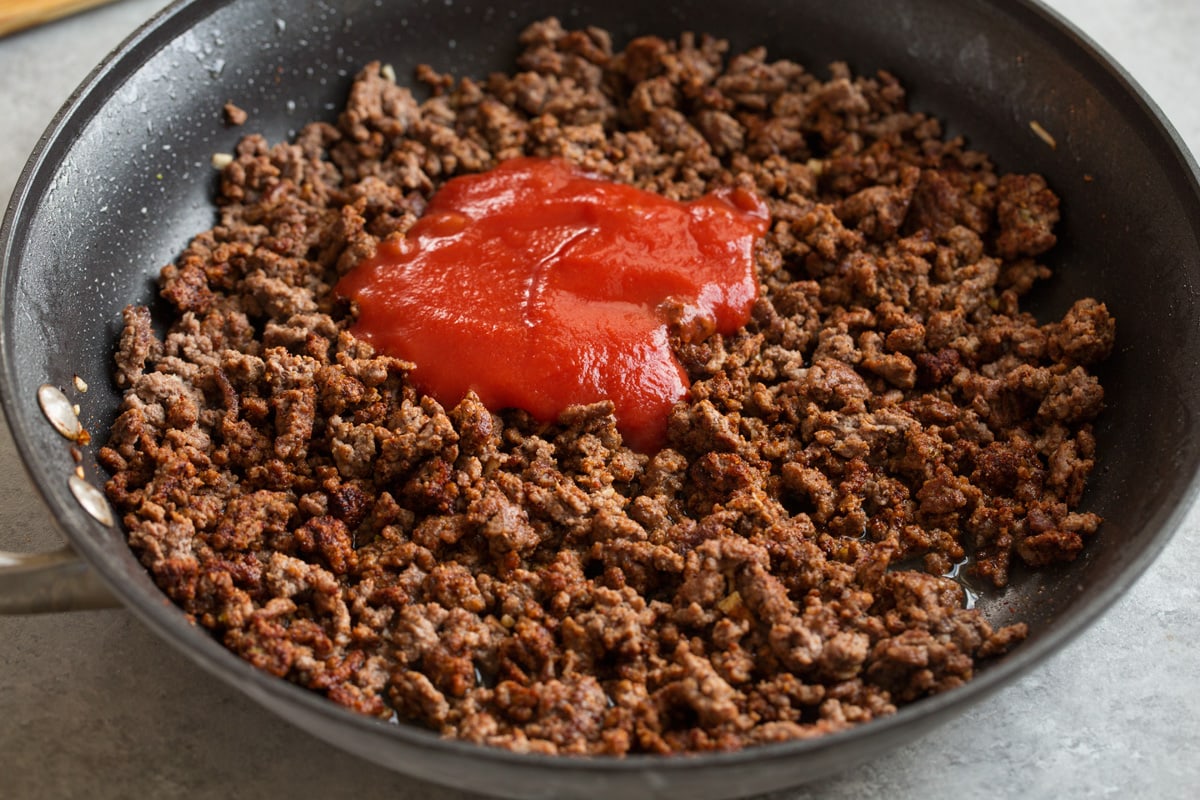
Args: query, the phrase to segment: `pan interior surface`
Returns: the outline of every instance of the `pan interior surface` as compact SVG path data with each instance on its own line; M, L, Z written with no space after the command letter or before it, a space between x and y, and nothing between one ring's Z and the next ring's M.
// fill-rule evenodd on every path
M901 743L1010 681L1080 630L1124 590L1157 554L1196 492L1200 437L1195 424L1200 399L1200 291L1200 199L1196 168L1158 114L1122 74L1052 15L1027 2L795 2L578 3L557 12L568 29L593 24L613 31L617 46L635 35L705 31L730 39L732 53L763 44L771 59L790 58L819 73L832 61L846 61L857 75L887 68L909 89L910 108L931 113L1007 170L1042 173L1064 200L1058 245L1046 258L1057 274L1035 299L1034 312L1046 320L1087 294L1105 302L1118 322L1118 348L1100 372L1108 406L1097 427L1099 462L1083 504L1106 520L1081 557L1067 567L1019 574L1006 590L980 601L989 620L1029 622L1030 640L963 688L904 709L897 716L834 736L718 756L612 761L522 756L442 741L427 732L361 719L295 687L257 673L183 618L151 582L116 528L102 526L80 509L67 487L74 465L65 442L42 420L35 396L46 382L68 390L95 440L102 442L120 401L110 366L124 305L152 303L157 272L215 220L213 153L231 152L240 137L253 130L274 143L288 138L310 119L333 120L354 74L369 60L390 62L402 82L422 62L441 72L478 77L512 67L518 32L556 9L532 1L501 4L383 3L360 0L314 4L246 1L176 3L136 34L93 74L52 125L19 182L1 234L3 327L0 331L0 391L15 439L32 475L70 540L127 604L164 637L252 698L329 741L397 770L461 788L516 797L579 797L620 791L635 796L725 797L778 789L837 771ZM250 113L245 129L225 126L221 106L231 99ZM84 449L84 471L95 485L104 481L93 446ZM1031 122L1053 135L1054 147L1031 132ZM69 390L78 374L89 388L85 396Z

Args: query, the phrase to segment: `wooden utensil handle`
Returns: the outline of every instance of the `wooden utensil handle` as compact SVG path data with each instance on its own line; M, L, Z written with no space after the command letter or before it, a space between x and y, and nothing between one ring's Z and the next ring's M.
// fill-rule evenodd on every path
M0 37L22 29L34 26L113 1L114 0L4 0L0 5Z

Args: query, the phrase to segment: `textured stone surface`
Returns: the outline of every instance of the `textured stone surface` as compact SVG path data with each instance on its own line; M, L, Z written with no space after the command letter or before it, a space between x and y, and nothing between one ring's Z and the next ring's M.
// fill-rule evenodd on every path
M125 611L0 619L0 796L7 798L265 798L322 795L463 800L466 796L399 777L329 747L259 709L157 640ZM1163 555L1121 601L1082 636L1029 676L925 738L840 778L771 796L771 800L984 797L1062 798L1125 797L1190 798L1200 794L1200 584L1200 509L1194 509ZM163 4L163 0L126 1L0 41L0 198L8 198L25 159L58 106L107 51ZM1195 100L1200 72L1200 5L1190 0L1056 0L1051 4L1114 56L1157 102L1194 152L1200 152L1200 106ZM17 459L6 429L0 432L0 549L50 549L59 541Z

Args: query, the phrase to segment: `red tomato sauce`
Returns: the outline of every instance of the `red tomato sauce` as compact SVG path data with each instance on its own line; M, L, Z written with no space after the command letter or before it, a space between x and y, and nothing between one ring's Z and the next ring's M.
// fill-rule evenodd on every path
M646 453L663 445L670 408L687 394L690 382L670 346L669 326L728 334L747 322L758 292L753 246L770 224L764 202L749 191L724 188L687 204L589 175L559 159L520 158L507 161L488 172L451 179L435 194L424 216L401 238L389 239L339 281L336 292L357 302L359 314L352 331L382 352L413 362L412 382L450 409L472 389L489 409L520 408L542 421L554 421L569 405L612 400L618 428L629 445Z

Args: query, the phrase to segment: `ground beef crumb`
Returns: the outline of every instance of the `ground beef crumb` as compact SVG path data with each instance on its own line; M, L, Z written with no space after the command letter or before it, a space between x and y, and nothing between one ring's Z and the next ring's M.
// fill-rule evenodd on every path
M1003 587L1016 564L1043 565L1075 558L1101 521L1078 507L1096 456L1091 424L1103 407L1103 390L1089 370L1112 350L1116 328L1103 303L1082 298L1058 321L1040 325L1017 301L1050 271L1035 259L1053 245L1059 200L1039 175L999 175L987 158L941 137L938 121L906 109L904 90L892 75L857 76L835 63L825 79L758 49L730 56L726 42L705 36L639 37L618 53L603 30L568 31L552 18L525 30L515 72L478 82L419 70L430 91L423 101L376 63L361 70L337 124L311 123L289 144L247 136L220 175L219 224L198 236L159 279L169 321L160 340L144 307L125 310L115 380L127 393L101 457L132 547L172 601L250 663L372 716L401 718L468 741L528 752L606 754L723 750L844 730L971 679L979 660L1001 655L1025 636L1023 624L995 629L966 603L960 576ZM335 281L385 238L406 232L444 180L520 155L565 157L598 174L681 199L735 184L760 193L773 220L756 253L762 292L750 323L732 336L673 342L693 389L671 414L667 447L647 456L624 446L608 403L572 408L554 425L515 410L487 410L473 394L447 409L412 387L408 363L378 354L348 333L353 310L330 296ZM246 114L229 103L226 120L242 125Z
M248 116L247 112L243 109L231 102L224 104L223 111L224 119L228 125L235 126L240 126L246 123Z

